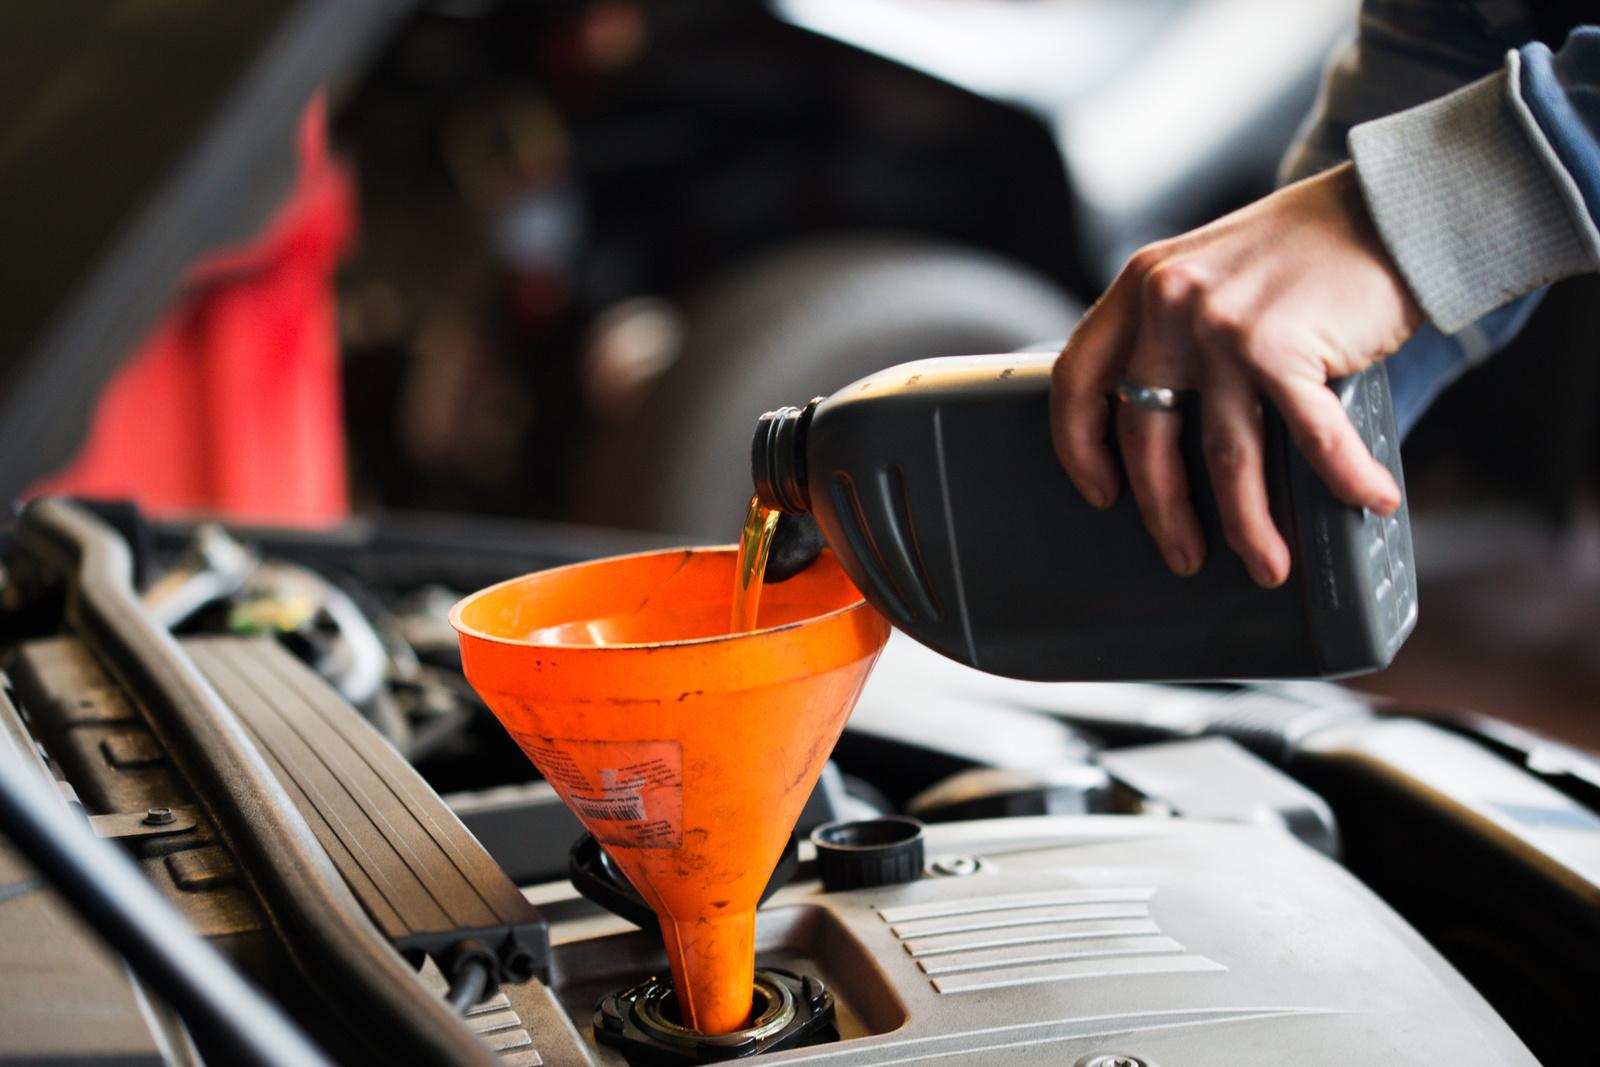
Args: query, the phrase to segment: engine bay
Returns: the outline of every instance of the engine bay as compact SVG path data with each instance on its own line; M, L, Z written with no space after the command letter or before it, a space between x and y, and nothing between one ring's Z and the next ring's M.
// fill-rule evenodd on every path
M832 1033L761 1057L836 1063L1019 1062L1044 1054L1074 1064L1318 1062L1380 1056L1390 1062L1586 1062L1600 853L1593 797L1600 774L1584 754L1481 719L1406 716L1327 683L1198 686L1026 683L977 674L899 637L891 641L797 826L796 842L757 916L757 967L796 978L767 994L775 1005L832 1001ZM315 535L129 523L127 539L81 505L49 500L32 504L10 533L5 560L6 735L182 915L186 924L300 1025L334 1062L693 1063L725 1052L642 1052L595 1036L620 1024L603 1006L664 970L663 944L607 871L579 863L582 828L452 673L437 621L453 590L600 552L645 547L645 536L585 537L567 527L394 525ZM160 1006L172 995L158 973L108 956L71 885L48 885L8 848L3 946L10 963L0 1062L234 1062L226 1033ZM808 834L819 825L899 814L920 818L925 858L906 883L826 890ZM362 704L349 699L363 641L394 649L381 654L380 683ZM314 576L366 602L356 615L304 604ZM219 578L223 538L256 561ZM464 1012L453 1009L465 974L488 976ZM192 610L178 618L172 575L187 576ZM370 612L375 638L349 630Z

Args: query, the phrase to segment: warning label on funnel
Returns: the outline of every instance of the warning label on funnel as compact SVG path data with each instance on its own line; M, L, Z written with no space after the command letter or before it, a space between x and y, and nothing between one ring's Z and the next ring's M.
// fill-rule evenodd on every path
M680 743L672 740L626 742L553 739L517 734L517 740L595 838L602 844L638 848L670 848L682 845L682 756Z

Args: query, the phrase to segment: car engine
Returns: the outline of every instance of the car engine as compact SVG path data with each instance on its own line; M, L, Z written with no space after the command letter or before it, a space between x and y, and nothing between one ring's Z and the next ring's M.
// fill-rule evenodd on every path
M796 976L792 993L771 993L774 1014L832 1001L832 1024L762 1059L850 1064L933 1062L1117 1064L1586 1062L1591 1045L1600 821L1590 806L1600 774L1586 756L1489 721L1382 713L1348 690L1318 683L1198 686L1028 683L982 676L897 637L889 646L797 828L796 842L757 917L757 967ZM605 865L584 860L582 829L442 666L436 586L476 584L595 552L639 547L554 527L389 525L318 536L143 523L57 499L32 503L7 536L3 601L6 745L101 841L112 843L206 943L336 1063L642 1064L712 1061L730 1052L671 1041L620 1045L596 1034L648 1024L672 1037L671 1012L618 1011L616 998L665 969L661 938ZM0 1063L251 1063L238 1005L203 1006L108 919L118 888L54 866L10 817L0 939L5 991ZM384 709L347 699L350 636L327 609L265 610L261 583L286 568L362 579L380 646L408 633L410 654L384 653ZM900 810L921 819L922 862L885 883L829 889L808 832L823 823L869 822ZM254 582L193 555L221 537L274 565ZM183 619L162 624L158 611L181 574L213 584Z

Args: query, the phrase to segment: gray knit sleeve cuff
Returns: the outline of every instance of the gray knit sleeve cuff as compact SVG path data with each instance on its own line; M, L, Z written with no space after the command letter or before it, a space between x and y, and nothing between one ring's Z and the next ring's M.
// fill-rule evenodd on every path
M1600 268L1600 239L1577 190L1516 93L1519 56L1511 52L1507 69L1431 102L1352 128L1348 141L1364 196L1380 235L1429 320L1443 334L1455 333L1491 310L1554 280Z

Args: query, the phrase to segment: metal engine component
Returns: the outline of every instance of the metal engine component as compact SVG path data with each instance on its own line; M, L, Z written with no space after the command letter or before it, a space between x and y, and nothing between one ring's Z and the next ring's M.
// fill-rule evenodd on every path
M671 980L652 977L637 986L605 997L594 1014L594 1033L599 1042L621 1048L634 1063L696 1063L732 1059L837 1040L833 996L819 980L776 969L757 970L750 1025L726 1035L709 1036L682 1025Z

